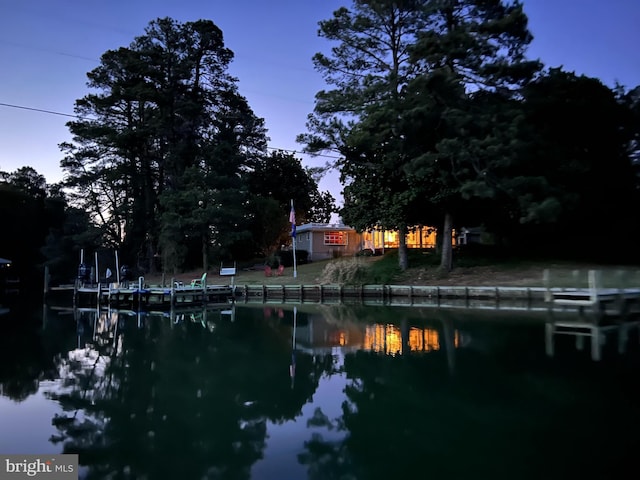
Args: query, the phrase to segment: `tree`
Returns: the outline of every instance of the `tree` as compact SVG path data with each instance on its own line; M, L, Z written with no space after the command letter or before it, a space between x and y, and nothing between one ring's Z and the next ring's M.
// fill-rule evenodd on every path
M235 79L226 71L234 54L224 46L222 31L209 20L181 23L168 18L151 21L143 36L136 38L129 47L106 52L102 57L100 66L88 73L90 87L96 91L77 101L75 111L79 118L68 124L74 142L61 145L66 154L62 163L68 186L75 189L74 204L90 212L94 222L103 228L105 244L121 247L130 262L137 259L145 269L154 269L153 259L158 254L165 258L178 253L188 259L190 252L178 252L183 243L202 254L203 263L207 264L210 245L230 240L211 237L211 231L228 232L229 223L215 223L239 214L235 209L224 211L225 203L218 201L222 195L232 206L243 199L242 185L238 178L252 158L264 152L266 145L264 122L253 114L245 99L238 94ZM184 225L176 224L176 219L185 219Z
M48 237L62 229L66 221L66 200L58 185L47 185L44 177L31 167L22 167L13 172L0 172L0 216L3 220L3 234L0 238L0 250L3 256L13 260L24 282L32 278L40 281L43 274L35 269L49 260L43 249Z
M307 215L307 219L309 222L320 223L326 223L330 222L333 213L337 211L334 198L329 191L321 191L315 190L311 192L312 202L312 206Z
M477 188L491 180L494 168L509 161L513 124L517 110L512 108L512 100L517 98L520 90L540 68L539 62L526 60L525 51L532 38L527 28L527 19L520 2L504 2L500 0L444 0L429 2L425 12L428 17L427 28L421 32L412 52L414 60L424 67L426 74L408 85L408 98L425 97L430 99L422 104L438 110L438 130L434 148L415 153L407 168L412 174L412 181L421 184L439 179L430 195L444 214L441 269L448 272L452 266L452 230L455 214L464 210L460 200L487 195L487 187ZM434 126L432 117L426 124L428 131Z
M314 112L307 125L311 133L299 137L311 152L333 147L343 156L337 163L346 184L344 217L358 228L394 228L400 231L399 263L402 270L407 266L405 236L407 228L414 222L430 221L439 210L445 219L442 229L442 268L447 272L451 267L451 236L454 211L463 198L462 192L467 182L484 173L475 154L474 140L467 137L466 125L476 122L485 123L490 121L474 103L484 90L510 99L538 67L537 62L525 62L524 49L531 39L521 4L516 1L505 6L500 0L433 0L399 2L379 1L354 1L353 12L343 8L335 12L333 19L320 23L320 35L337 42L330 57L318 53L314 58L316 66L336 89L317 93Z
M34 199L44 199L47 195L47 186L45 177L31 167L22 167L13 172L0 172L0 178L9 184L13 185L17 189L27 194Z
M626 92L622 92L620 100L630 111L631 115L629 129L631 139L628 146L628 150L636 175L636 190L640 191L640 85Z
M257 250L261 253L267 255L280 245L288 240L290 229L288 218L292 199L296 212L296 218L299 223L312 222L328 222L332 214L336 210L334 197L328 192L319 192L318 183L320 174L317 170L303 167L300 159L289 153L281 151L276 151L256 159L246 177L251 197L253 216L253 233L257 243Z
M551 69L523 90L524 114L519 130L520 147L515 161L499 172L502 182L498 185L510 198L511 205L516 204L519 213L517 219L524 227L518 241L525 241L524 235L530 237L530 241L554 250L577 254L584 248L583 253L593 257L596 247L603 247L605 257L613 258L620 240L611 232L628 230L632 222L628 217L629 209L634 201L634 179L629 149L631 134L628 127L631 120L630 110L618 101L614 92L597 79L566 72L559 69ZM589 242L584 241L584 232L588 232Z
M314 65L334 89L317 93L314 111L307 122L308 134L299 135L299 141L306 143L306 150L314 153L330 148L341 155L335 166L341 170L341 180L347 185L344 192L345 206L341 212L343 219L360 230L368 228L396 228L401 230L400 266L404 269L407 265L406 249L403 242L407 215L411 205L412 195L400 174L404 158L398 151L401 140L395 131L403 87L421 71L410 60L410 48L424 24L422 12L425 1L394 2L379 0L370 2L354 1L352 11L344 7L334 12L333 18L320 22L319 35L336 43L329 57L319 52L313 57ZM388 179L393 179L393 184L386 183Z

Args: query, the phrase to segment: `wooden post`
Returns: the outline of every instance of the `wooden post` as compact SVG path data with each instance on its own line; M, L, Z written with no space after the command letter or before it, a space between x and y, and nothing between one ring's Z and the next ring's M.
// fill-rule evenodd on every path
M580 288L580 270L575 269L575 270L572 271L572 278L573 284L572 286L576 288Z
M97 285L99 282L99 272L98 253L96 252L94 253L95 261L95 281Z
M547 302L551 303L552 301L551 287L550 276L550 270L548 269L544 269L543 274L543 286L545 289L544 298L545 302Z
M601 280L601 272L597 270L588 270L588 283L590 298L592 304L593 312L595 316L597 322L599 322L604 316L606 310L604 304L600 301L598 291L602 287Z
M550 321L545 324L545 348L547 356L552 357L554 354L554 341L553 337L554 333L554 323Z
M46 299L46 297L49 292L50 287L49 282L50 280L49 267L45 265L44 270L44 290L43 294L45 299Z
M592 330L591 341L591 352L592 360L597 361L601 360L601 347L600 343L601 339L601 332L599 327L594 325L591 329Z
M120 272L119 259L118 252L116 249L115 254L115 261L116 275L116 279L119 286L120 283Z

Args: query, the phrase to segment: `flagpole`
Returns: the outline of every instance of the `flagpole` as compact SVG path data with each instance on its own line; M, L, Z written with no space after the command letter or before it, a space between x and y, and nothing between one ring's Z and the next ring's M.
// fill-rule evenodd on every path
M295 213L293 199L291 199L291 207L290 220L292 223L291 230L293 249L293 277L297 279L297 270L296 247L296 236L295 217Z
M297 270L296 251L296 239L294 236L293 241L293 277L296 278L297 278Z

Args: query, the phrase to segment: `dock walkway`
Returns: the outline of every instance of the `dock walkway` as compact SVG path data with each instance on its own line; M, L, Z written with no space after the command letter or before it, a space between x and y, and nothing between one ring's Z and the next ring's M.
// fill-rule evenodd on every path
M601 272L597 270L588 270L587 275L587 286L583 288L569 287L571 288L551 287L551 275L549 271L545 271L543 278L545 286L545 301L554 307L569 307L577 309L582 315L591 315L594 322L599 323L611 317L625 319L633 314L640 314L640 288L613 288L603 285Z
M50 292L73 292L73 305L106 305L116 308L146 309L153 308L171 308L185 306L201 305L209 303L216 303L233 300L235 288L233 285L209 285L204 281L185 285L180 282L171 281L170 286L154 285L145 285L144 278L140 277L137 284L78 284L51 288Z

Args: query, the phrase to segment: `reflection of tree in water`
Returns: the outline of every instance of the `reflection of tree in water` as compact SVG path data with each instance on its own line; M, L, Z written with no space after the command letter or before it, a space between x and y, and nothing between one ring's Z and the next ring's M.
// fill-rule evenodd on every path
M279 422L296 417L314 392L325 365L315 363L309 355L297 355L297 378L293 390L288 371L291 354L290 328L286 325L273 325L248 312L237 316L235 321L208 322L209 329L188 321L175 325L167 318L149 318L142 321L143 327L138 329L136 319L120 315L116 327L107 329L93 340L89 348L74 351L59 366L64 382L64 390L50 394L70 413L64 418L53 418L61 436L51 440L64 442L64 452L80 453L80 463L89 466L89 478L103 478L111 476L162 478L249 478L251 467L261 457L265 442L267 420Z
M639 441L619 443L611 440L624 438L640 424L637 403L640 397L633 386L624 384L602 365L588 361L578 367L572 362L564 366L545 361L543 348L530 348L531 339L528 330L494 326L483 334L504 339L502 344L481 342L492 347L490 351L465 349L456 352L456 370L452 373L445 349L422 354L392 355L361 351L345 356L344 369L350 381L345 390L346 399L340 418L328 420L322 412L315 412L307 424L312 432L298 461L308 466L309 479L463 478L526 479L587 477L590 470L603 478L623 477L622 472L635 466ZM631 361L615 365L633 379L640 360ZM344 439L332 440L331 427L338 428L344 435ZM587 462L581 461L586 452L598 452Z
M15 401L22 401L37 392L41 381L55 378L57 371L54 360L65 347L63 339L69 332L65 331L64 325L53 325L42 328L42 309L32 310L25 309L12 312L4 320L0 337L0 395L8 397Z
M342 406L342 417L328 420L323 413L316 411L307 424L313 431L309 441L305 443L306 453L298 457L300 462L307 465L310 479L379 479L410 477L464 478L490 472L494 478L508 478L501 473L515 474L514 478L531 478L523 471L502 470L495 454L496 449L517 455L508 448L519 428L537 430L527 409L522 409L522 402L533 409L537 398L526 399L528 394L515 387L496 370L496 366L474 352L470 363L473 367L461 372L452 368L451 342L448 348L442 343L439 349L418 352L403 348L385 355L382 351L360 351L345 355L344 371L349 381L345 389L346 400ZM430 328L437 328L441 342L445 342L445 329L452 326L444 322L439 325L433 323ZM404 318L397 327L402 333L404 346L409 330L409 323ZM343 439L327 439L333 427L343 432ZM526 454L517 452L523 462Z

